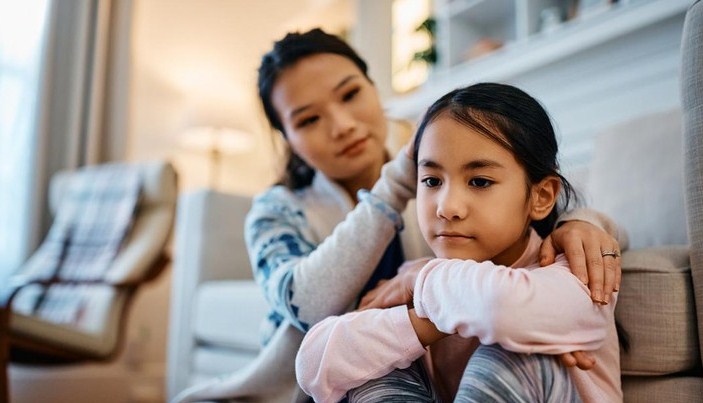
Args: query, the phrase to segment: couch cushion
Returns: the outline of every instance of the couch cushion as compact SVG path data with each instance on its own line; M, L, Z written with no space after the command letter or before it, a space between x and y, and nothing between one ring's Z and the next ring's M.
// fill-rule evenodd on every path
M595 145L594 158L588 177L587 198L589 206L613 218L628 231L631 249L653 246L687 244L685 212L683 196L683 155L681 119L681 111L675 110L645 116L613 127L598 135Z
M193 351L193 372L201 375L205 375L212 377L234 372L242 368L256 358L257 352L245 350L233 349L225 347L203 346L197 346Z
M245 350L255 352L260 348L259 328L262 321L268 313L269 308L258 285L252 280L237 280L235 281L227 281L205 282L199 286L195 296L194 317L194 333L198 343Z
M664 377L633 377L625 376L622 380L622 385L625 403L666 402L698 402L703 394L703 378L699 377L687 377L683 376L679 377L670 376Z
M623 277L615 314L617 319L629 335L630 349L629 353L621 352L621 368L624 375L653 375L668 374L689 370L697 366L699 354L699 348L689 262L688 247L677 247L663 248L659 247L625 252L622 257Z
M36 317L30 314L36 294L42 290L37 286L29 286L22 289L12 304L17 310L11 317L10 327L14 336L18 338L37 341L44 344L95 357L106 357L114 351L117 345L119 318L127 301L128 296L126 290L118 290L112 287L103 285L82 286L85 294L90 296L90 304L86 304L78 322L73 325L53 323Z

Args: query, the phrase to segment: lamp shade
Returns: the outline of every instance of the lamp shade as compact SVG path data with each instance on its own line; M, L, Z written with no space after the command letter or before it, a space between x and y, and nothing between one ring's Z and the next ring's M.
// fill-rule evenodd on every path
M198 126L186 129L181 135L179 141L181 147L189 150L205 152L216 152L222 155L231 155L242 154L253 151L255 144L253 134L232 128L208 126Z

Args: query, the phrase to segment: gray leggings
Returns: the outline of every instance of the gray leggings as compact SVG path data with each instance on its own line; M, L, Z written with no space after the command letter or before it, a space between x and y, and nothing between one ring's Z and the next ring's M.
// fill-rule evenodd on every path
M485 346L481 345L472 356L464 372L456 397L454 402L522 402L526 403L541 402L582 402L566 369L555 356L535 354L520 354L507 351L497 345ZM361 386L348 392L347 397L349 403L401 402L439 402L439 399L421 363L417 361L409 367L401 370L397 369L382 378L372 380Z

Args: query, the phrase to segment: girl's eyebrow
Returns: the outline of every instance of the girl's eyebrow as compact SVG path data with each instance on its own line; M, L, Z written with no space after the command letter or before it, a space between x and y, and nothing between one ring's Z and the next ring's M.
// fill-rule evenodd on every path
M463 170L469 170L483 168L503 168L503 165L496 161L487 159L481 159L479 160L474 160L467 163L463 165Z
M420 166L430 168L434 168L441 169L442 167L440 164L434 161L427 159L423 159L419 161L418 162L418 166Z
M342 79L333 89L333 92L338 90L350 81L359 76L356 74L350 74ZM293 119L297 115L303 112L307 109L311 107L310 103L296 108L291 111L289 115L289 119Z
M463 170L472 170L482 168L503 168L504 166L498 162L493 160L485 159L478 159L480 160L475 160L465 163L462 167ZM435 161L428 159L423 159L418 162L418 166L429 168L441 169L443 168L441 164Z

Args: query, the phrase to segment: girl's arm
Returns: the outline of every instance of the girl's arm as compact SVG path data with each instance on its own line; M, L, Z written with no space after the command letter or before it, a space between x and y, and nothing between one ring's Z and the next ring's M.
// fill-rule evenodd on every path
M401 151L396 158L384 166L382 175L371 192L363 196L357 205L323 242L317 245L303 209L291 192L283 188L275 188L256 199L246 221L245 235L250 258L257 282L261 285L269 304L281 315L303 331L327 316L342 313L349 307L370 277L397 230L402 227L401 212L416 190L413 162Z
M607 305L596 304L591 301L588 289L570 273L563 256L559 256L556 264L543 268L531 270L510 268L496 265L489 261L478 263L471 261L436 259L427 264L418 276L414 293L414 306L418 317L430 319L440 331L447 333L457 333L464 337L478 337L483 344L498 343L507 350L525 353L559 354L579 350L594 350L600 347L606 336L608 327L614 319L614 303Z
M349 313L339 317L330 317L318 323L306 334L296 358L296 374L298 382L302 389L316 401L326 402L338 401L350 390L362 385L370 380L379 378L398 368L405 368L425 353L425 349L416 336L406 306L399 306L394 308L369 310ZM427 327L428 320L416 319Z

